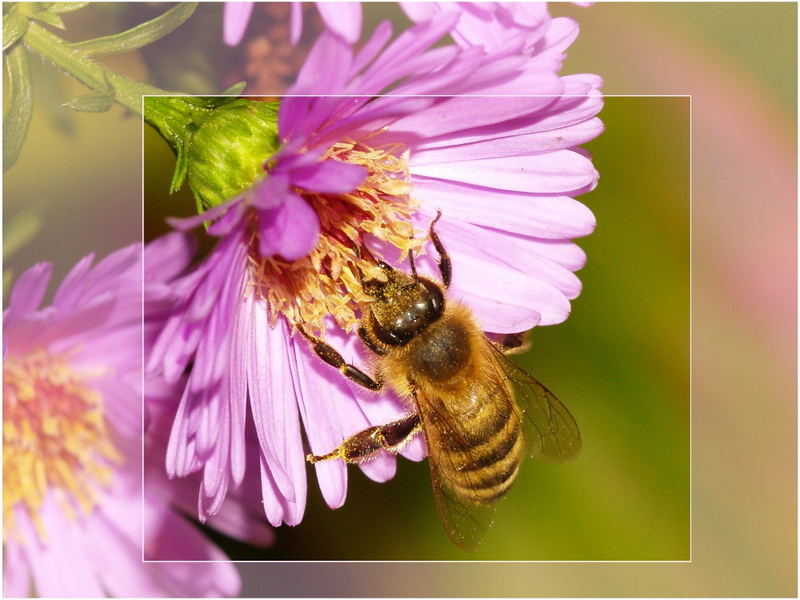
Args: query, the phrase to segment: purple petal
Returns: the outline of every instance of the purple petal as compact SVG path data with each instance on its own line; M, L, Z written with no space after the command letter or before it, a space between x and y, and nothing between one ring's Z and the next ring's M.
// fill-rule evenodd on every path
M339 445L345 436L356 432L365 425L364 421L354 423L342 421L342 410L354 404L352 397L340 373L324 363L308 349L308 344L297 336L291 340L296 367L292 374L297 392L299 406L311 453L322 454L329 452ZM344 504L347 488L347 468L341 460L319 462L315 466L320 489L329 507L336 508Z
M593 184L596 180L598 175L590 160L579 154L570 150L562 150L546 154L517 157L490 158L477 161L462 161L450 164L422 165L411 168L412 174L467 183L490 188L527 192L559 194L572 192Z
M514 192L478 187L451 181L414 177L414 196L424 202L425 210L434 215L436 209L442 210L443 214L454 219L480 225L490 223L494 228L524 235L552 239L567 239L587 235L593 231L596 222L593 214L585 205L567 196L536 195L523 192Z
M359 51L353 60L350 73L351 77L355 75L371 62L392 36L392 27L390 21L381 21L369 39Z
M251 16L254 2L231 2L229 1L224 3L223 22L223 38L225 43L230 46L234 46L238 45L243 37Z
M360 36L362 17L361 4L358 2L317 2L316 4L321 16L327 27L340 36L350 44L355 44Z
M76 597L93 598L105 595L90 558L83 548L82 535L78 521L66 519L63 511L51 494L47 494L38 514L49 536L47 545L39 543L37 535L27 518L15 519L15 524L28 542L25 546L27 561L32 569L34 585L37 595L41 597Z
M433 147L419 149L412 153L410 162L412 166L511 156L522 156L530 154L538 154L571 148L592 140L603 132L603 125L600 119L594 118L587 121L561 129L500 137L488 137L481 141L464 144L444 145L442 141L433 142Z
M24 272L15 283L11 292L7 312L9 316L13 314L16 316L29 314L37 309L41 303L48 285L52 272L52 263L38 263Z
M187 268L193 257L197 246L196 237L178 232L173 232L164 235L150 242L145 246L144 259L145 280L149 282L168 282L181 273Z
M305 200L294 194L288 194L283 204L275 209L268 211L258 211L259 227L259 251L262 256L280 256L288 261L297 260L307 255L316 245L318 239L320 227L319 220L315 212Z
M270 209L279 206L283 201L285 196L289 190L289 175L284 172L273 172L256 186L250 194L248 199L250 206L263 210Z
M478 127L500 123L527 115L551 103L553 99L536 97L510 98L454 97L440 102L430 109L398 120L392 126L392 131L401 132L423 132L426 139L450 133L473 129ZM562 89L557 77L543 77L541 82L556 83L552 87L558 91Z
M29 597L31 590L31 571L25 559L21 544L17 541L7 540L5 544L4 557L3 596L7 598L22 597Z
M251 338L252 350L247 374L251 410L260 447L279 494L290 501L305 496L305 465L296 396L291 375L293 365L289 357L289 335L284 319L280 318L272 328L269 324L269 309L265 301L253 299L251 303Z
M343 194L353 191L369 174L364 167L332 160L325 160L306 167L295 169L291 172L292 183L298 187L310 191L329 194Z
M409 18L416 23L426 21L438 14L441 9L439 4L435 2L426 2L407 1L398 3Z
M303 13L302 15L303 6L301 2L295 1L291 3L290 28L290 41L292 45L296 45L302 35L303 21Z
M212 221L223 214L233 205L241 201L241 197L237 197L217 206L211 208L200 214L185 218L171 217L166 219L167 223L175 229L182 231L188 231L198 226L203 223Z

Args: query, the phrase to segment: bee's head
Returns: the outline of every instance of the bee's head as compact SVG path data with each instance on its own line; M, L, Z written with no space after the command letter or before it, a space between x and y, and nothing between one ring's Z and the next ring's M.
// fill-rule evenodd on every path
M373 317L372 328L376 337L382 342L391 346L402 346L441 316L445 305L444 295L440 286L427 278L408 275L404 272L396 269L381 260L376 265L386 279L378 278L365 279L362 284L365 293L375 299L369 306Z

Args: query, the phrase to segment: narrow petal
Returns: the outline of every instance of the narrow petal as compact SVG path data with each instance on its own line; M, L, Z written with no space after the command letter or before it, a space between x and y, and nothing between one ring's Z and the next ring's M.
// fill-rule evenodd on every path
M105 595L89 557L83 550L80 533L75 531L78 523L66 519L61 508L51 494L47 494L38 513L50 538L46 544L40 543L35 531L27 518L15 519L15 523L26 540L24 547L27 560L32 569L35 590L39 597L78 597L89 598L100 597Z
M292 45L296 45L302 35L303 23L303 4L300 2L291 2L290 29L290 41Z
M416 131L424 134L425 139L446 134L504 122L529 114L552 102L550 98L540 98L530 97L501 99L476 97L454 97L442 101L430 110L397 120L392 126L392 130L399 133ZM558 79L544 73L542 79L554 84L558 88Z
M251 410L260 447L278 491L282 497L293 500L305 489L305 465L299 419L298 405L291 372L293 365L290 361L289 334L284 319L278 319L274 326L269 325L269 308L263 299L250 299L251 342L252 348L247 374Z
M226 44L230 46L237 46L241 41L250 19L254 2L229 2L224 2L223 23L223 39Z
M275 209L268 211L258 211L259 227L260 231L259 240L259 253L265 257L278 255L289 261L297 260L305 256L313 249L317 242L320 228L319 220L315 212L305 200L294 194L289 194L282 205Z
M144 272L146 281L169 281L181 274L188 266L194 255L197 245L195 237L178 232L171 232L148 243L145 248L144 255Z
M491 158L537 154L572 148L592 140L603 132L603 125L600 119L595 118L561 129L507 136L489 137L481 141L464 144L445 145L444 140L436 140L431 143L426 143L412 154L410 164L414 166Z
M326 160L292 170L291 179L294 185L309 191L331 194L343 194L353 191L367 177L368 173L364 167L332 160Z
M361 4L358 2L317 2L316 4L321 16L327 27L343 38L348 44L355 44L360 36L362 17Z
M4 549L4 556L3 597L29 597L31 590L31 572L20 544L11 540L7 540Z
M35 311L41 303L48 285L52 271L52 263L38 263L24 272L15 283L11 292L7 311L7 315L21 316Z
M479 225L490 223L494 228L533 237L560 239L567 239L587 235L593 231L596 222L593 214L585 205L567 196L551 196L492 189L449 181L417 177L413 177L414 196L423 202L428 214L434 214L437 209L442 211L445 216Z
M570 150L562 150L546 154L517 157L490 158L477 161L461 161L449 164L426 165L416 166L411 169L412 174L472 184L490 188L527 192L560 194L578 190L594 183L598 177L590 159Z
M324 454L336 448L346 435L358 431L358 426L350 427L343 423L340 414L342 407L353 401L339 372L324 363L310 351L306 342L294 338L290 341L296 366L292 374L297 395L299 407L311 452L315 454ZM344 503L347 489L347 466L340 460L318 462L315 466L320 489L327 504L332 508L338 508Z

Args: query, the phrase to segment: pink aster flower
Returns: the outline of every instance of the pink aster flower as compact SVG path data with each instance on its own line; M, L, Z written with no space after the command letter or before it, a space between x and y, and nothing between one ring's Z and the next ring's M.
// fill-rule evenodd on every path
M144 474L159 492L142 502L141 419L142 338L149 341L159 323L158 313L166 308L162 278L145 287L150 325L142 332L141 245L136 244L113 253L93 266L92 254L79 261L57 288L50 305L40 309L51 274L51 264L40 263L22 274L14 286L4 316L3 413L4 592L6 596L169 596L174 595L213 596L238 594L239 580L235 569L225 562L206 565L144 563L141 558L169 559L178 554L199 560L225 560L225 556L173 507L189 506L188 495L166 485L161 471L145 465ZM144 251L163 254L163 243Z
M529 57L530 64L556 72L560 70L566 49L578 35L579 27L575 20L565 17L552 18L545 2L400 2L402 8L414 22L423 22L440 17L444 12L457 14L458 18L451 32L452 38L462 47L479 46L488 51L495 50L508 43L509 39L522 39L521 52Z
M326 26L333 32L352 44L356 42L360 35L362 17L361 6L360 2L317 2L316 6ZM255 2L226 2L224 6L223 21L223 39L228 46L235 46L239 44L243 37L251 16ZM291 2L290 42L295 45L301 37L303 25L303 2Z
M166 463L169 475L181 477L202 471L201 518L219 510L227 493L245 481L246 415L250 408L259 445L259 465L264 509L271 524L297 524L302 518L307 493L305 453L326 454L355 432L391 421L410 410L393 392L368 393L319 360L297 329L321 336L351 364L368 365L369 354L353 334L365 296L357 274L370 268L365 251L403 268L407 253L424 251L424 233L437 211L443 212L437 230L451 257L454 271L448 298L471 307L485 332L510 333L564 321L581 286L573 272L584 264L585 255L570 239L590 233L596 225L592 213L572 197L594 188L598 176L585 152L574 148L601 133L599 78L591 75L560 77L525 53L526 36L515 36L497 48L432 46L456 24L458 12L446 12L403 33L393 41L390 25L383 22L357 54L341 37L324 32L312 50L290 95L281 101L278 121L281 149L265 164L263 177L247 191L203 214L172 223L183 230L211 221L208 233L220 239L208 258L177 282L174 294L182 299L149 354L148 370L174 382L192 365L172 429ZM345 501L348 470L337 460L314 464L322 496L333 509ZM396 457L381 451L359 468L377 482L393 477ZM418 437L400 453L417 461L425 455L424 442ZM420 272L437 273L429 253L416 261Z

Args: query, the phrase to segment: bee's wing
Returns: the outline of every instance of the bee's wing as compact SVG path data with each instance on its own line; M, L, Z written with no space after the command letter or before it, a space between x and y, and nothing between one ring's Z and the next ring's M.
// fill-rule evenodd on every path
M522 414L523 429L530 456L535 459L557 463L570 461L579 455L581 448L581 436L575 420L569 411L546 387L520 367L515 364L487 339L486 344L488 353L497 367L502 371L506 379L512 387L517 404Z
M428 449L432 486L437 512L448 535L455 544L464 550L472 551L479 545L493 521L494 505L477 505L461 500L453 490L454 486L446 474L458 469L462 465L452 464L455 459L451 453L439 451L437 439L447 439L449 444L460 446L463 464L473 462L470 457L473 452L465 442L466 436L458 420L442 414L430 403L423 398L417 397L426 442Z

